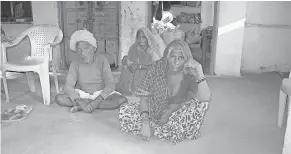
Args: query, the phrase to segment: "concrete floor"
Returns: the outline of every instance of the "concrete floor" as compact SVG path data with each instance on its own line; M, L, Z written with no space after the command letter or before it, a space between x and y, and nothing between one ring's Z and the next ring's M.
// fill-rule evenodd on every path
M6 154L94 154L158 154L162 153L173 154L179 153L190 154L281 154L284 132L286 130L277 128L277 115L279 88L281 80L278 74L272 73L266 73L258 75L244 75L244 78L228 78L214 77L208 79L213 94L213 98L203 126L201 131L202 135L198 140L192 141L185 141L175 146L166 142L153 138L150 143L146 143L134 137L119 131L119 124L117 118L117 111L97 111L92 114L77 113L75 114L68 113L68 108L62 108L54 104L47 106L42 105L41 90L38 82L37 85L37 92L33 93L29 93L29 89L25 76L15 80L9 80L9 86L11 99L11 103L5 103L3 92L1 97L2 105L2 111L17 104L23 104L30 105L35 108L25 121L8 124L2 124L1 153ZM64 79L60 79L60 84L64 83Z

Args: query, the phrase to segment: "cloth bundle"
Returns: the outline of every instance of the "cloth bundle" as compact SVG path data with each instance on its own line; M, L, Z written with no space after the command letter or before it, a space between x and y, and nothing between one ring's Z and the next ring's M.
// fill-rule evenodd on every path
M80 98L87 99L95 100L102 92L104 90L100 90L93 93L92 95L83 91L79 89L75 89L75 91L79 94ZM113 91L110 95L114 94L115 93L119 94L120 95L122 94L116 91Z

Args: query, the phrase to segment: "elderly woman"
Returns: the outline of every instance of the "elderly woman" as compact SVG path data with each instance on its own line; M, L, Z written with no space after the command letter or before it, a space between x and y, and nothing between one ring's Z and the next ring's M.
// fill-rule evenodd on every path
M73 33L71 37L70 44L70 49L78 53L79 55L79 59L71 63L70 66L69 71L63 91L64 94L60 94L55 97L56 103L62 106L68 107L72 107L71 110L73 112L79 111L83 111L87 113L92 113L96 109L115 109L119 107L123 103L127 101L127 99L119 93L115 91L115 84L113 76L108 62L106 58L98 53L96 55L97 45L96 40L93 35L93 34L86 30L80 30ZM76 82L80 85L80 89L75 89Z
M120 76L120 80L117 87L117 91L118 91L124 94L131 94L131 90L134 91L134 87L138 85L143 77L146 71L146 70L149 66L151 64L155 61L160 59L163 56L161 55L159 47L154 38L150 30L144 27L138 30L136 36L135 42L130 48L127 56L124 57L122 61L123 65L122 71Z
M197 61L193 60L190 50L186 42L179 40L174 40L169 44L165 50L163 58L150 66L139 87L134 93L140 97L140 102L129 102L122 105L121 104L119 116L122 131L141 136L143 139L147 140L151 137L152 133L162 140L168 140L174 143L177 143L185 139L196 139L199 135L199 130L206 112L211 97L210 90L204 75L202 67ZM192 91L192 96L187 94Z

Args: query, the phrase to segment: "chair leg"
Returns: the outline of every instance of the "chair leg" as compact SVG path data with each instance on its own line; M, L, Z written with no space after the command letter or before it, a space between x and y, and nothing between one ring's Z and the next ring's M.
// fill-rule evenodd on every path
M50 86L49 73L48 69L42 69L44 70L40 70L39 75L41 85L43 97L44 105L49 105L50 103Z
M26 74L29 86L31 92L35 92L36 91L34 81L34 73L32 72L27 72Z
M285 108L287 100L287 95L280 90L279 103L278 119L278 127L281 128L282 126L283 121L284 117Z
M60 91L58 83L57 74L56 67L54 63L52 64L53 66L52 67L54 79L55 83L56 91L58 94Z
M8 87L7 84L6 71L3 71L2 69L2 74L4 89L6 97L6 102L7 102L11 101L9 99Z

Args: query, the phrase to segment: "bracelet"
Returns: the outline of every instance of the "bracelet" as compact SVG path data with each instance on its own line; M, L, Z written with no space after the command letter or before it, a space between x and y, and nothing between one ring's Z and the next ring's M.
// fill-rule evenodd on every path
M144 118L145 117L149 118L150 121L150 119L149 112L147 111L143 111L140 113L140 117ZM147 112L147 116L143 116L145 112L146 114Z
M197 84L199 84L204 81L206 81L206 78L204 77L196 81Z
M149 116L149 112L147 111L141 111L140 116L141 118L142 114L147 113Z
M142 67L142 65L139 65L139 69L143 68Z

